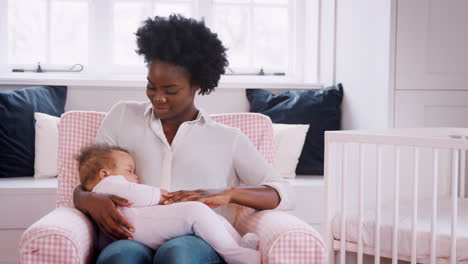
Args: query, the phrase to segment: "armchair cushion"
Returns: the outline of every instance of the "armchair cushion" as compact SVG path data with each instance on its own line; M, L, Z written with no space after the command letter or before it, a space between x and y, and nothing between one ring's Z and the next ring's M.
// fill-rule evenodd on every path
M21 238L19 247L20 253L20 263L33 263L37 264L42 263L52 264L73 263L85 263L92 262L94 256L93 251L96 234L94 226L88 218L77 209L62 207L56 209L39 220L27 229L23 234Z
M58 196L57 207L61 206L74 207L72 196L73 189L79 182L77 163L74 158L79 152L81 148L93 142L97 134L100 125L106 114L101 112L81 111L71 111L62 115L59 125L59 139L58 162Z

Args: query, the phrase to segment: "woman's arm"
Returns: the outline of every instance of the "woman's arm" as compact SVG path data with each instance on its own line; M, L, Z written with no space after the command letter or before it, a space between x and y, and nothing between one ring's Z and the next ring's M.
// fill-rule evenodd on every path
M110 237L114 239L132 239L132 235L127 230L134 233L134 228L120 213L116 208L116 206L127 206L132 205L128 201L114 195L102 194L90 192L86 190L79 184L74 190L73 195L73 200L76 208L91 217L100 228L103 231Z
M272 209L276 208L279 204L281 199L278 193L274 188L267 186L260 186L258 187L235 187L231 188L231 199L230 203L234 203L240 205L253 208L257 210L261 210Z
M216 189L187 191L183 190L162 195L167 199L164 203L165 205L185 201L197 201L202 202L213 208L225 205L229 203L234 203L240 205L250 207L259 210L274 209L280 204L280 197L276 190L268 186L259 186L257 187L235 187L223 189Z
M234 142L233 159L234 168L239 178L247 187L236 187L233 197L234 203L255 208L268 206L264 209L272 209L289 210L294 208L295 200L294 192L291 186L279 174L257 149L244 133L239 133ZM245 205L250 204L255 206Z

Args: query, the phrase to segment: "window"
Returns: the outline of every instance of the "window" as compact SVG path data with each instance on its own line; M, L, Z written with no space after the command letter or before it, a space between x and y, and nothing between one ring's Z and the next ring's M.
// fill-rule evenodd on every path
M6 62L1 62L9 68L19 65L34 65L38 62L52 66L61 65L83 64L87 73L124 73L128 74L145 71L143 58L135 53L136 45L135 31L144 19L157 15L166 16L173 13L204 20L213 32L217 33L228 49L227 53L230 64L226 74L239 74L254 75L262 69L265 73L280 75L295 81L307 79L317 82L316 72L308 73L309 77L305 78L303 73L305 68L305 60L317 60L318 48L318 23L310 23L311 16L318 20L319 0L91 0L8 0L6 6L7 12L0 10L0 16L6 15L7 29L0 32L0 44L5 44L7 48Z
M38 62L42 62L52 64L72 64L76 63L87 64L88 52L88 5L87 1L74 1L44 0L28 1L30 0L8 0L8 9L7 14L8 20L7 33L8 45L8 60L9 64L30 64Z
M173 13L180 14L187 17L193 17L191 3L189 0L144 1L118 0L113 2L112 11L113 9L113 35L112 37L114 45L112 58L115 65L142 65L142 58L135 53L136 45L136 38L134 34L142 21L149 17L156 15L161 16L167 16Z
M279 72L284 72L288 69L289 53L288 29L292 29L292 25L289 25L288 16L289 5L287 0L265 1L266 0L243 1L215 0L212 9L212 26L214 31L218 33L224 44L228 49L228 56L232 68L237 69L244 69L257 70L263 68Z

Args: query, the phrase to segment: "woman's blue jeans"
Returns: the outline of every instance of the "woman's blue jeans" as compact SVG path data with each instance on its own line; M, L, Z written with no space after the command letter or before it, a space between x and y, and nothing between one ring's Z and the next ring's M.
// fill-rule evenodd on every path
M185 235L170 240L163 244L156 252L150 248L143 244L132 240L121 240L115 241L102 250L97 261L98 264L110 264L133 263L138 264L142 263L149 264L153 263L162 264L170 263L171 264L212 264L225 263L219 255L210 245L200 238L192 235Z

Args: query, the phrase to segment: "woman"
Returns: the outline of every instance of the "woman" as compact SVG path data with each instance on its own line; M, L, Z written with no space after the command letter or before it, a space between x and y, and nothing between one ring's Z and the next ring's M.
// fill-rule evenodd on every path
M136 162L136 170L142 182L172 191L167 196L167 204L189 201L204 202L232 222L234 214L232 203L258 209L290 209L293 205L290 187L279 176L256 149L246 136L237 129L214 122L203 110L197 109L194 103L195 94L209 94L216 86L227 65L225 49L219 39L201 22L175 15L166 18L158 17L146 20L136 33L138 48L137 53L144 56L148 68L146 93L150 102L122 102L113 107L99 129L96 142L120 146L130 151ZM116 240L105 248L98 257L98 263L224 263L222 259L206 242L195 236L182 236L166 242L155 252L142 244L131 240L133 228L116 210L116 206L128 206L130 202L118 197L87 192L80 187L74 190L74 202L76 207L91 217L105 234ZM241 180L247 187L238 187Z

